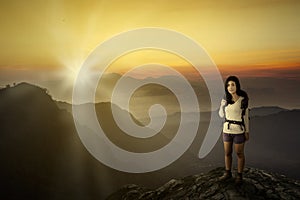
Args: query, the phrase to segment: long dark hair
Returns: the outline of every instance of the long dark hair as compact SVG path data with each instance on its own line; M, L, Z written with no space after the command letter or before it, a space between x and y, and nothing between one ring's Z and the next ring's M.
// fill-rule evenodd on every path
M227 86L228 88L228 82L231 81L235 82L236 88L236 92L238 96L244 97L241 104L241 109L246 110L244 109L248 108L248 103L249 99L247 93L241 89L241 87L239 79L235 76L229 76L226 80L224 85L225 89L225 99L227 102L227 104L233 104L234 102L232 98L232 96L228 91Z

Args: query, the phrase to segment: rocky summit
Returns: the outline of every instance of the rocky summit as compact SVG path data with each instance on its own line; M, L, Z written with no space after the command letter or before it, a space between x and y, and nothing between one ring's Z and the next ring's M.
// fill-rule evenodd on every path
M132 184L124 186L118 191L114 193L107 198L109 200L115 200L119 199L126 200L136 199L147 200L163 199L170 200L176 200L181 199L185 200L200 199L212 199L216 200L231 199L238 200L249 199L253 200L266 199L281 199L285 200L300 199L300 181L291 179L284 176L253 168L246 168L244 174L243 183L239 185L235 184L234 177L225 181L219 181L218 178L223 174L224 170L223 168L217 168L207 173L190 176L180 179L173 179L157 189L152 190Z

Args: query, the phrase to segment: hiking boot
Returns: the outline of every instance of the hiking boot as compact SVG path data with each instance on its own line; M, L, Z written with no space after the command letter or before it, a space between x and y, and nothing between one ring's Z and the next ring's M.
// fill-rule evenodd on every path
M230 170L226 170L224 174L220 177L219 178L218 180L220 181L224 181L231 178L232 176L232 174Z
M242 184L243 180L242 173L237 173L237 175L235 179L235 184L240 185L238 184Z

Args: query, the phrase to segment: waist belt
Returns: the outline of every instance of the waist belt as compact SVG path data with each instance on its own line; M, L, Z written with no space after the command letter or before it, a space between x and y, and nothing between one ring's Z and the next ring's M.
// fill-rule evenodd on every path
M240 126L241 130L243 130L244 124L244 122L242 121L238 121L225 119L225 122L228 122L228 129L230 129L230 125L233 124L241 125Z

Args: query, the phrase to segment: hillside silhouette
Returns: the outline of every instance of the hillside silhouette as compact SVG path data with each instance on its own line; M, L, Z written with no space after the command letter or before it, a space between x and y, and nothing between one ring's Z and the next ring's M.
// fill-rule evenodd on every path
M142 174L130 174L117 171L103 165L90 154L83 145L76 131L69 104L54 101L45 89L26 83L20 83L13 87L0 89L0 155L1 159L0 172L0 199L103 199L124 185L132 183L150 188L155 188L172 179L208 171L219 166L223 166L223 153L221 140L218 142L214 149L206 158L201 160L196 157L207 126L206 118L210 115L204 114L197 137L189 150L173 164L158 171ZM297 135L297 119L299 122L299 110L284 110L265 116L257 116L251 120L251 131L253 135L247 147L247 164L272 171L282 172L290 177L300 178L298 168L300 160L296 150L299 146L299 135ZM159 148L172 139L172 130L176 125L173 120L178 120L178 113L171 116L167 125L157 137L152 139L149 143L129 138L116 126L111 113L111 106L116 106L109 103L100 103L95 105L98 117L105 116L101 118L101 124L108 134L107 135L115 144L125 149L138 152L145 152ZM128 112L117 107L118 113L122 115ZM136 123L141 125L139 121L132 116ZM188 114L192 121L192 114Z
M196 162L198 159L190 154L185 155L182 162L180 161L175 165L167 167L160 172L155 172L143 174L130 174L117 171L110 168L102 164L91 155L83 145L76 131L72 115L65 109L58 108L57 104L46 91L48 90L26 83L21 83L13 87L0 89L0 156L2 160L0 167L0 177L1 181L0 190L0 198L7 199L98 199L102 199L123 185L133 182L150 186L157 185L177 175L179 169L184 169L186 164L185 160L193 160ZM100 103L95 106L99 115L104 115L101 122L104 130L108 129L109 137L112 141L124 148L130 148L135 147L135 151L148 151L157 148L170 140L159 134L150 144L140 143L138 141L129 139L120 140L121 132L112 120L111 107L111 103ZM123 110L118 107L118 112L122 115ZM190 173L187 167L185 173Z
M59 199L65 196L76 199L89 195L91 178L87 174L82 174L80 168L85 166L79 165L78 157L82 163L88 163L93 161L81 144L79 138L74 134L75 130L70 114L59 109L51 98L44 89L26 83L25 82L8 89L2 89L0 92L0 114L1 120L0 143L0 153L2 160L0 167L1 185L1 194L0 198L7 199Z

